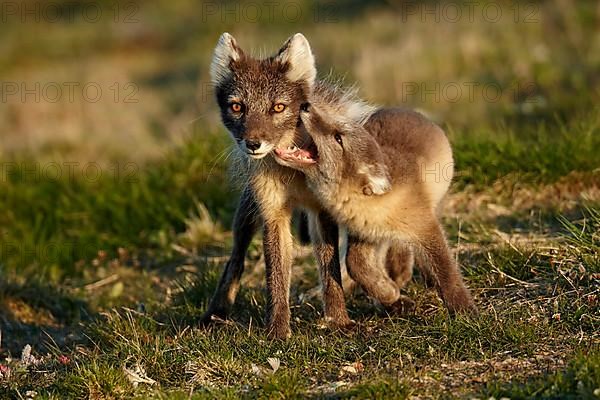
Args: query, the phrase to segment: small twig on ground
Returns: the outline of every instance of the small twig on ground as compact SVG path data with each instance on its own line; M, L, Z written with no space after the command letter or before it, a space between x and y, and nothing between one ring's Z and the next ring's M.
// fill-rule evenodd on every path
M88 284L84 286L84 289L88 291L92 291L97 289L103 286L107 285L116 281L120 278L118 274L113 274L106 278L100 280L96 282Z
M539 287L540 285L538 284L526 282L507 274L499 269L499 268L495 266L491 257L490 253L487 254L488 261L493 268L493 270L502 276L507 278L522 285L529 287Z

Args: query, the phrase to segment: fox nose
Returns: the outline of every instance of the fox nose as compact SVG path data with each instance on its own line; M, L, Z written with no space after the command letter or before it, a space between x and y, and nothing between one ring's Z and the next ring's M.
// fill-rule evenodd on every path
M252 141L246 140L245 145L246 143L246 146L249 150L254 151L260 148L261 146L261 142L259 141Z

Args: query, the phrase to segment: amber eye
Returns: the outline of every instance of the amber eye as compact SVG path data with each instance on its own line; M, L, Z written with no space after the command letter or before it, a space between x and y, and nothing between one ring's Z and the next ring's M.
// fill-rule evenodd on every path
M232 103L230 106L231 110L235 113L238 113L242 111L242 105L239 103Z
M273 111L277 113L280 113L285 110L286 106L284 104L278 103L273 106Z

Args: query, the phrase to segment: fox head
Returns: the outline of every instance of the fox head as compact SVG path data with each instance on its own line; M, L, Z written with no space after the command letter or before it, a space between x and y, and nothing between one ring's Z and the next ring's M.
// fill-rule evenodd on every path
M253 159L260 159L270 153L274 148L291 146L294 142L294 137L297 127L301 105L306 103L315 81L316 74L315 61L308 42L302 34L296 34L289 38L275 56L264 59L255 59L245 54L231 35L223 32L215 49L210 71L223 122L243 152Z
M326 192L337 191L340 185L352 188L366 195L381 195L391 190L390 176L383 153L379 145L371 134L364 128L360 122L321 113L313 106L301 108L300 116L302 123L301 129L309 136L311 144L302 149L285 150L280 148L275 150L276 156L284 161L286 165L304 172L308 179L308 183L316 192Z

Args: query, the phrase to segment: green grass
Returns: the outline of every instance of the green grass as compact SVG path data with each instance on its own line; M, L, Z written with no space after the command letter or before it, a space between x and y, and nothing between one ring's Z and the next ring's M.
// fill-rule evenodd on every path
M0 225L5 227L0 262L6 273L16 273L22 276L34 276L41 281L51 280L58 281L68 276L73 277L82 276L84 267L102 251L107 251L109 257L114 257L119 247L127 249L165 250L165 242L185 228L184 222L195 210L195 204L201 200L217 218L228 221L235 206L235 187L226 185L227 173L221 158L229 144L227 136L220 133L192 140L175 150L161 161L144 165L131 163L126 166L100 166L101 175L99 179L90 179L83 168L78 169L71 175L64 173L57 179L45 172L50 162L37 162L28 157L6 160L5 178L1 183L0 208L6 211L0 215ZM152 253L149 257L163 258L164 254ZM54 161L65 172L64 162ZM77 268L80 259L84 264ZM36 173L29 172L36 167Z
M550 125L544 123L534 127L522 126L506 127L478 133L467 134L451 131L455 157L458 187L462 188L470 184L480 188L484 188L499 179L511 175L511 181L518 184L544 183L553 182L573 171L594 171L598 173L600 165L595 151L600 145L600 115L593 113L578 119L576 117L566 124L557 121Z
M142 166L133 180L124 182L107 177L92 183L80 174L71 179L33 181L18 171L4 181L1 200L4 243L17 243L21 246L76 245L75 251L61 251L49 262L34 252L24 255L5 245L2 262L6 278L0 294L10 326L5 327L10 352L17 358L5 363L12 375L0 383L0 395L14 398L32 390L44 397L115 398L182 398L193 392L194 398L321 398L408 398L412 395L461 396L472 393L520 398L555 398L591 394L598 386L598 356L576 356L597 345L600 316L597 300L599 207L593 202L578 204L578 212L561 215L550 200L548 210L540 205L537 212L546 212L545 223L516 213L502 226L532 233L548 232L546 248L504 244L493 232L500 226L494 219L480 219L487 214L458 214L462 220L461 237L479 248L460 255L466 277L478 295L481 316L451 319L433 293L424 290L421 281L408 287L408 294L417 300L419 313L404 319L392 319L362 296L349 302L351 316L359 324L349 333L314 328L322 314L319 299L293 300L293 338L286 342L268 342L262 329L266 301L261 279L247 282L239 296L231 322L202 331L195 328L196 319L204 309L218 279L221 263L206 262L205 256L227 255L227 238L217 226L228 224L235 198L231 188L224 186L226 163L219 155L228 147L227 135L219 132L208 141L196 136L161 159ZM474 196L490 196L489 182L504 182L502 188L542 188L576 171L595 180L592 130L584 129L556 137L544 128L527 139L518 140L510 133L457 138L458 171L477 172L459 175L455 193L462 187ZM292 289L294 296L319 284L311 259ZM501 364L498 374L486 372L486 386L478 380L479 373L465 372L464 363L474 363L474 372L485 363ZM37 342L38 364L25 364L17 359L23 345ZM547 354L569 363L567 368L546 359L544 368L532 361ZM136 387L125 372L141 366L143 382ZM189 236L190 224L208 224L209 233ZM267 361L271 356L280 360L281 368L273 373ZM251 261L256 262L261 250L258 241L252 246ZM198 200L206 205L212 219L197 208ZM457 386L454 374L467 377L465 383ZM520 370L519 362L531 363L532 370ZM456 385L449 394L441 388L443 384ZM533 165L525 161L525 154L532 154ZM510 199L511 193L501 189L499 194ZM60 363L59 356L68 356L68 363ZM552 152L556 145L565 152ZM456 243L454 227L450 239Z
M582 219L575 221L571 221L566 218L561 218L561 222L567 231L564 239L570 244L569 250L583 265L587 265L593 273L600 273L600 210L598 207L586 206Z
M549 373L534 377L522 382L514 382L509 384L494 382L489 384L485 392L485 396L493 396L497 398L506 397L513 399L569 399L596 398L600 396L600 388L598 384L600 380L600 353L597 346L576 356L569 364L565 370L557 373Z
M584 350L589 343L587 338L582 344L575 335L568 340L570 333L579 327L579 321L555 321L551 318L533 324L527 321L531 312L525 304L512 305L510 309L483 308L479 317L450 319L442 308L432 313L401 319L374 317L368 314L354 315L359 325L349 333L315 329L313 320L316 316L313 307L301 303L294 311L300 318L293 323L294 337L286 342L266 341L260 322L218 325L206 331L190 329L186 320L196 305L192 304L168 307L158 304L146 313L124 309L104 314L86 328L86 344L69 353L70 361L66 366L56 362L61 350L56 350L35 368L17 368L15 363L9 364L15 372L11 384L0 391L6 395L14 395L16 390L33 390L50 395L84 397L104 396L117 398L161 393L165 396L195 388L198 396L228 398L232 396L302 398L308 393L335 398L383 398L392 394L401 398L424 389L411 380L441 377L446 371L438 368L463 362L498 362L498 354L507 354L516 359L535 357L542 351ZM599 383L597 373L597 356L578 362L575 372L554 375L545 384L560 383L551 393L567 393L574 388L567 379L573 373L584 380L584 390L594 390ZM146 376L158 382L153 385L141 384L137 389L127 380L123 368L132 369L141 365ZM505 389L500 383L486 388L491 393L512 390L518 393L519 388ZM263 301L257 305L244 305L253 314L264 312ZM269 357L280 359L280 367L274 374L268 362ZM544 382L539 379L522 391L529 393ZM518 365L509 366L510 374L523 374ZM260 289L254 287L252 296L262 297ZM584 375L585 367L592 374Z
M0 395L14 397L29 390L52 398L69 397L129 398L133 397L182 398L192 391L195 398L303 398L307 396L335 398L406 398L416 394L438 396L483 393L489 396L556 398L588 395L599 387L597 341L599 315L596 297L598 278L583 260L583 268L565 246L552 259L541 250L520 250L501 246L487 251L486 260L498 270L482 265L466 274L478 297L480 316L450 318L431 292L425 290L419 281L408 288L408 294L417 300L419 313L405 318L388 318L361 296L352 301L350 312L357 325L352 331L344 332L315 328L316 321L322 317L318 299L301 300L293 298L293 338L287 341L269 341L264 334L262 320L265 310L265 298L261 283L244 285L231 321L218 324L207 330L194 329L194 319L202 312L218 278L219 269L198 259L192 262L204 272L188 281L178 277L170 286L181 289L169 303L148 299L143 311L117 308L85 320L80 341L67 347L50 346L50 352L31 366L17 360L5 362L13 375L0 387ZM532 273L519 276L513 266L520 263L530 264ZM125 369L136 372L145 382L134 387ZM281 366L274 373L268 358L277 358ZM69 307L56 303L48 308L54 313ZM27 295L23 292L6 290L4 296ZM441 383L455 385L451 392L444 392ZM68 363L61 363L58 357L67 355ZM561 369L559 362L568 361L567 369ZM468 264L478 264L475 253ZM317 285L314 275L308 285ZM574 243L576 236L569 236L570 243Z
M72 23L21 23L17 16L0 25L4 58L0 62L3 82L99 82L106 94L113 82L134 83L139 89L137 103L114 102L109 94L96 104L76 96L73 102L20 101L14 96L0 108L0 398L186 399L291 398L377 399L440 398L598 398L600 394L600 242L599 79L597 5L593 2L533 2L535 23L514 22L511 2L499 2L504 18L493 24L480 20L481 4L475 6L475 20L428 23L415 15L404 20L399 7L392 3L348 1L333 9L311 2L300 2L302 17L291 23L276 12L274 21L203 15L203 5L193 1L139 3L134 25L112 22L112 2L98 1L107 17L94 24L77 17ZM439 299L417 275L404 292L417 302L416 314L393 318L361 293L347 299L349 314L358 324L350 331L324 328L315 263L305 248L295 260L291 294L293 338L286 341L268 341L264 331L266 305L261 240L257 236L250 247L243 284L230 319L203 331L196 324L216 285L231 246L230 224L238 193L228 181L228 151L231 141L221 124L207 83L211 52L219 34L226 29L246 48L275 50L290 33L305 32L316 54L319 72L357 82L363 96L375 103L419 107L447 130L454 150L456 177L442 215L448 237L480 309L479 316L450 318ZM455 101L423 92L408 96L404 84L428 88L465 82L497 86L503 93L495 102L483 97L480 89ZM104 174L99 180L86 177L84 167L97 162ZM55 162L62 166L63 175L56 180L41 172ZM81 5L58 1L60 9L80 15ZM72 177L65 173L68 162L79 162ZM336 20L315 22L315 16L332 17ZM32 357L20 357L29 344ZM268 359L278 359L276 372Z

